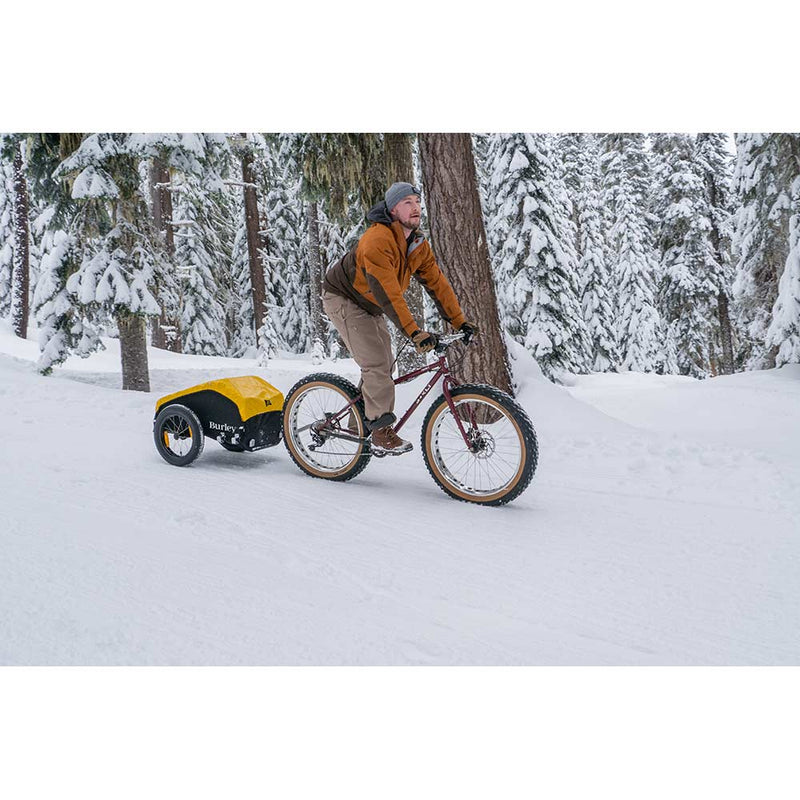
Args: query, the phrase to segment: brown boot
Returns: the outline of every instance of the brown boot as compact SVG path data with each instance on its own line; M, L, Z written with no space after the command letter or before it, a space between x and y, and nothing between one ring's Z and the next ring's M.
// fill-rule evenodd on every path
M399 455L411 451L413 447L412 443L399 437L392 427L385 427L377 430L373 431L372 436L371 451L377 455Z

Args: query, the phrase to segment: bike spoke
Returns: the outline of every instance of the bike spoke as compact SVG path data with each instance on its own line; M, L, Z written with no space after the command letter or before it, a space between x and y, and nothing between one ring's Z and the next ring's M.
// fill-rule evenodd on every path
M465 400L460 402L455 398L458 422L449 408L443 410L435 422L433 435L434 457L441 472L456 489L476 496L496 494L508 485L518 472L524 454L519 435L504 410L488 400ZM458 426L459 420L471 444L467 445Z
M291 413L291 435L297 449L301 451L305 460L316 469L333 473L341 471L359 455L360 443L352 442L332 436L324 437L324 443L314 450L309 448L317 441L311 429L313 425L323 422L341 411L350 399L326 387L311 386L293 402ZM334 430L342 430L338 422L329 427Z

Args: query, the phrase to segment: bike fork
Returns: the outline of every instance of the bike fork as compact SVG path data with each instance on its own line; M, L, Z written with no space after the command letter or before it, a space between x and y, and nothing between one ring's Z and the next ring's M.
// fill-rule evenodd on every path
M448 374L443 381L443 394L466 445L471 450L473 446L466 431L465 430L454 402L451 392L453 382ZM469 410L470 422L472 429L476 427L473 413L471 409Z

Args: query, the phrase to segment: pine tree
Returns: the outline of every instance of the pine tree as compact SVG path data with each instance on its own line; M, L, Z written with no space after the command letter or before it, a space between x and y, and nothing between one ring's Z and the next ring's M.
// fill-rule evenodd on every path
M4 154L4 136L0 136L0 319L8 316L11 305L11 292L13 265L13 169L11 161Z
M13 237L13 246L10 319L15 334L24 340L27 336L30 294L30 206L26 172L25 141L20 137L14 140L13 171L13 211L12 215Z
M301 154L304 180L303 189L306 198L322 202L329 217L341 222L348 218L353 198L361 207L361 216L365 215L371 206L383 196L386 186L383 143L379 134L361 133L310 133L299 136L298 146Z
M179 315L180 291L176 270L169 268L156 277L156 294L161 310L159 317L152 320L151 342L154 347L181 352L181 331ZM157 155L150 163L148 187L150 195L154 225L162 237L167 257L164 262L171 267L175 260L175 242L173 224L173 208L170 171L166 163Z
M582 372L588 368L590 346L579 300L578 265L574 244L575 232L570 220L571 206L549 138L542 134L511 134L501 137L493 166L491 187L496 197L497 211L491 226L504 232L499 236L495 231L489 235L503 241L497 278L501 315L510 334L533 354L544 372L553 378L563 371Z
M693 161L693 142L689 134L655 134L652 138L656 165L654 173L655 188L653 210L659 220L658 241L660 252L660 285L658 295L662 317L668 327L668 338L675 346L678 371L682 374L705 378L712 373L710 345L719 338L715 311L718 289L714 274L716 265L710 237L711 227L705 195L704 183Z
M594 134L566 134L560 139L566 186L572 203L575 230L581 303L590 343L590 365L592 370L601 372L614 369L619 359L614 334L614 287L606 260L607 247L603 230L603 219L599 197L600 187L599 152L597 138Z
M305 352L309 346L309 284L306 239L307 235L303 201L300 194L302 177L297 157L296 136L282 133L273 139L269 152L271 159L269 185L265 200L270 227L267 243L266 259L269 282L270 304L274 314L274 325L280 347L295 352Z
M734 336L729 309L733 274L731 259L731 247L733 206L731 190L732 159L727 149L727 134L711 133L699 133L696 138L694 156L695 168L703 181L705 190L702 214L709 222L710 228L709 232L713 261L712 279L717 293L717 306L716 310L719 334L719 342L715 344L718 365L717 371L723 374L731 374L734 368L733 351L733 340Z
M212 194L197 177L189 175L176 184L177 191L175 206L177 230L174 234L175 247L174 258L181 289L180 296L180 326L183 352L206 355L220 355L225 351L224 309L220 300L217 275L219 260L223 248L211 218L214 206Z
M772 311L772 321L767 332L766 345L775 350L775 365L779 366L789 363L800 363L800 167L791 187L791 199L789 225L789 252L784 270L779 282L778 295ZM800 158L800 146L796 151Z
M38 327L38 339L40 354L37 367L44 374L49 374L53 367L64 362L71 353L85 357L101 347L100 333L74 295L67 288L68 281L80 266L82 250L78 238L78 206L71 196L70 186L63 180L55 180L52 176L59 163L77 149L83 137L79 134L59 133L55 134L36 134L29 137L29 171L31 191L41 209L34 226L35 237L39 254L39 272L33 296L33 310Z
M232 244L231 269L226 300L224 305L226 316L226 327L230 335L229 355L236 357L256 357L256 333L252 295L250 262L245 225L244 206L240 205L235 214L236 224L234 238Z
M216 286L216 295L222 309L223 317L223 338L220 345L221 352L226 355L232 354L232 350L239 306L238 291L234 275L234 261L233 254L237 228L238 192L227 190L219 192L211 192L208 196L208 204L205 209L209 227L209 238L210 254L214 260L214 271ZM249 296L246 290L244 297Z
M123 389L150 391L146 344L146 317L158 314L160 310L153 293L156 272L163 257L142 192L138 166L142 157L148 155L141 137L129 134L94 134L85 138L75 152L62 161L55 173L55 178L74 177L72 196L81 205L78 241L81 247L80 268L68 279L67 288L97 318L112 315L119 330Z
M488 221L493 215L494 209L490 185L491 181L491 166L493 154L492 152L493 142L498 138L496 134L485 133L481 134L473 134L472 138L479 192L484 219Z
M181 282L175 268L175 242L173 226L172 179L190 178L206 192L220 191L223 187L222 179L229 167L230 151L226 137L220 134L176 133L150 133L133 138L142 148L141 156L149 158L149 167L146 171L146 188L142 191L149 199L154 222L166 257L160 263L163 268L156 272L156 296L161 308L159 318L153 320L152 345L180 352L184 337L181 331Z
M655 301L654 262L649 221L646 211L648 170L643 134L603 134L601 142L602 201L607 214L610 264L612 279L617 288L615 339L620 355L619 367L624 370L651 371L668 366L668 355L662 350L663 332Z
M326 337L324 329L321 302L322 275L323 271L319 238L319 227L318 204L310 200L307 207L310 291L311 347L313 364L320 364L325 356L325 343Z
M503 144L505 134L488 134L480 137L482 158L484 162L483 167L477 170L481 195L481 203L486 226L487 242L494 276L497 281L499 273L499 264L503 247L507 237L509 220L505 215L498 213L498 198L492 180L494 173L494 166L499 160L499 151Z
M788 259L790 247L791 187L800 169L797 159L799 134L777 134L747 133L736 134L737 158L734 173L734 187L740 203L736 219L734 247L738 257L733 292L737 307L739 326L744 335L742 356L748 368L769 368L775 366L778 347L767 342L767 334L772 322L772 312L778 297L780 279Z

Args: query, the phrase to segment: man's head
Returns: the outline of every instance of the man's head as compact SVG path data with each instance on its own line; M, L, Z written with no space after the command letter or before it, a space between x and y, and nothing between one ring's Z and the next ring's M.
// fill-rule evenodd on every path
M404 228L414 231L419 228L421 217L420 191L410 183L396 182L388 189L385 195L385 201L392 219L399 221Z

